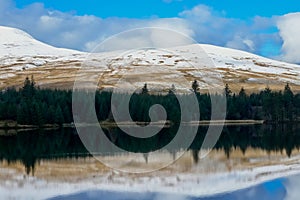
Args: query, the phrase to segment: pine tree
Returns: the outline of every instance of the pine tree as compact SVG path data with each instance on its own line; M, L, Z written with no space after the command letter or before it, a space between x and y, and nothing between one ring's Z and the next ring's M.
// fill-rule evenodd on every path
M31 96L31 83L28 77L27 76L24 82L24 84L22 90L22 95L26 98L30 98Z
M292 92L290 87L288 83L287 83L284 89L283 98L284 102L285 114L285 118L286 118L290 121L294 120L293 119L294 111L294 101L293 103L294 96L293 92Z
M290 87L289 84L290 83L287 83L284 89L284 96L289 98L289 99L293 98L293 92L292 92Z
M30 87L30 92L32 96L35 95L36 90L35 83L33 75L31 76Z
M199 84L197 80L194 80L192 84L192 88L194 92L194 93L198 93L199 91Z
M149 92L147 87L147 83L145 83L142 89L142 94L148 94Z
M239 93L239 97L242 98L246 98L246 93L244 88L242 87Z
M22 125L26 124L26 115L22 106L20 105L18 109L17 110L17 123Z
M55 123L55 119L54 121L56 111L54 106L52 105L51 104L48 108L47 115L46 123L51 124Z
M227 98L227 99L231 96L232 92L231 89L230 89L228 84L226 84L225 87L225 94Z
M27 77L26 77L22 88L21 91L22 96L28 100L31 100L34 96L36 92L36 89L34 79L32 75L31 80Z
M65 123L71 123L72 122L72 118L71 113L68 108L68 106L64 106L63 109L63 114L65 121Z
M236 105L239 110L241 120L242 119L249 119L250 111L250 107L248 99L244 88L242 87L240 91L238 96L238 100Z
M31 117L30 110L28 105L28 101L22 100L19 105L17 109L17 122L18 124L27 125L31 124L31 120L30 122Z
M56 107L54 119L54 123L55 123L61 126L64 122L64 118L61 107L59 105Z

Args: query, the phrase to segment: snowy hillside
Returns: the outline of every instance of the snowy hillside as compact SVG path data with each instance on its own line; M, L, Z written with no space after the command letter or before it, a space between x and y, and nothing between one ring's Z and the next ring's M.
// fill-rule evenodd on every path
M10 56L14 57L25 56L51 55L54 56L69 56L73 54L77 54L81 52L79 52L72 50L57 48L51 46L43 43L34 39L30 35L25 32L18 29L7 27L0 26L0 55L1 57Z
M88 81L90 76L101 75L99 87L104 88L114 88L120 79L124 79L137 87L141 87L146 81L150 88L155 88L161 90L167 90L173 83L178 90L187 90L190 86L190 82L196 79L200 81L201 88L207 87L206 79L220 78L223 82L230 84L233 90L239 90L242 86L248 89L256 91L264 89L267 85L275 89L282 89L284 84L290 83L295 90L300 90L300 66L272 60L242 51L202 44L201 46L212 60L214 65L208 63L198 54L199 50L199 45L193 45L171 48L166 51L150 49L146 50L140 50L133 52L108 52L95 54L91 56L86 53L66 49L56 48L38 41L26 33L17 29L0 26L0 88L11 86L20 86L26 76L34 75L36 82L42 87L48 87L71 88L81 64L88 65L86 70L80 74L80 77ZM90 62L85 62L88 57Z

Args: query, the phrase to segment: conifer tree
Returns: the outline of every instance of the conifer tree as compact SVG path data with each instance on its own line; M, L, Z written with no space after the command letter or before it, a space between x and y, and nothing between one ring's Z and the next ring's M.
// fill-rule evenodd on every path
M54 122L55 123L61 126L64 122L64 118L61 107L58 105L57 106L55 111Z
M148 94L149 91L147 87L147 83L145 83L142 89L142 94Z
M230 89L228 84L226 84L225 87L225 94L227 98L227 99L231 96L232 92L231 89Z
M192 88L194 92L194 93L198 93L199 91L199 84L197 80L194 80L192 84Z

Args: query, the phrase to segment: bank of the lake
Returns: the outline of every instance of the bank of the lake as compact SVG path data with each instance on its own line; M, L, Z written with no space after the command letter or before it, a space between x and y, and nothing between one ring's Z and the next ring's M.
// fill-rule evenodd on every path
M45 124L40 126L27 124L29 125L18 124L17 121L7 120L3 120L1 121L0 122L0 129L19 129L24 130L43 129L47 129L68 128L75 128L76 126L80 127L89 126L98 126L100 123L101 127L112 127L129 126L133 125L146 126L148 125L157 126L169 127L175 124L174 122L168 120L164 122L165 121L150 122L152 123L146 122L132 122L126 121L115 123L117 122L111 121L102 121L98 124L80 123L75 125L72 121L72 123L67 123L59 125L60 124ZM262 120L204 120L200 121L182 122L182 125L195 125L199 126L204 125L204 126L211 125L247 125L262 124L266 121Z

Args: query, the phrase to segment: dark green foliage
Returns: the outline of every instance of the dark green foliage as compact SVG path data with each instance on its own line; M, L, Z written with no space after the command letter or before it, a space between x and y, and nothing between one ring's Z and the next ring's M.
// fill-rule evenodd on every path
M58 105L57 105L54 116L54 123L61 125L64 123L64 118L61 107Z
M263 91L259 93L253 93L248 96L243 88L242 88L238 95L227 95L227 104L228 106L227 119L235 119L233 120L242 119L263 119L269 122L292 122L299 119L300 109L300 105L297 100L299 97L299 95L294 95L289 86L289 84L287 84L284 89L284 91L273 91L268 87ZM229 86L226 86L225 91L229 90Z
M68 90L60 90L40 89L36 87L33 78L25 78L24 85L19 91L13 88L9 88L4 91L0 92L0 120L12 120L16 121L20 124L30 124L40 126L47 124L56 124L60 125L73 122L72 107L72 92ZM243 87L238 94L233 94L226 83L225 92L227 99L227 114L226 118L232 120L259 119L263 119L269 122L287 122L299 120L300 112L300 95L292 92L290 86L287 84L282 92L273 91L268 88L261 92L248 95ZM197 113L191 107L189 103L192 94L177 94L174 85L167 94L152 94L148 92L147 84L145 84L141 93L127 94L126 93L114 94L118 100L117 104L113 105L115 109L119 109L119 116L120 120L128 120L127 116L123 115L128 106L122 99L130 99L129 106L130 117L135 121L150 122L149 109L156 104L162 105L165 109L167 114L167 119L178 124L183 119L187 121L194 119ZM99 121L114 121L111 109L111 103L112 93L107 91L97 91L95 96L88 92L82 91L82 95L87 96L79 104L86 115L80 121L87 122L94 122L90 121L95 111ZM192 84L192 88L196 95L199 104L200 114L200 120L210 120L211 116L211 97L217 101L224 101L218 94L199 94L199 83L195 80ZM90 107L88 99L95 99L95 107ZM185 105L180 105L179 100L186 102ZM161 118L154 113L156 120ZM222 104L214 102L217 106ZM221 107L215 109L220 111ZM185 111L183 115L182 110Z

